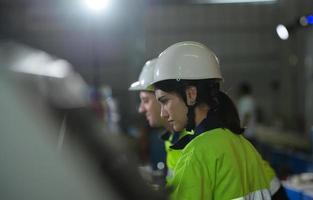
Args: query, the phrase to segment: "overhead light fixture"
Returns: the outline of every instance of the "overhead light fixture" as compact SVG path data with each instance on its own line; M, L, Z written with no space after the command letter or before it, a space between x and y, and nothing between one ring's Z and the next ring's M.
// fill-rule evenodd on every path
M301 26L304 26L313 25L313 15L308 15L300 17L299 22Z
M309 25L313 25L313 15L309 15L307 16L306 17L306 18L308 22Z
M280 39L285 40L287 40L289 37L289 32L287 28L285 28L287 27L281 24L280 24L276 27L276 31L278 35L280 38Z
M219 4L223 4L240 3L273 3L277 1L278 0L196 0L197 3Z
M84 0L86 5L87 5L88 8L97 12L99 12L107 8L109 4L109 0Z
M277 25L276 30L276 32L280 39L285 40L287 40L292 33L293 32L301 28L304 28L313 27L313 15L311 14L307 15L305 15L298 18L292 23L285 25L281 24Z

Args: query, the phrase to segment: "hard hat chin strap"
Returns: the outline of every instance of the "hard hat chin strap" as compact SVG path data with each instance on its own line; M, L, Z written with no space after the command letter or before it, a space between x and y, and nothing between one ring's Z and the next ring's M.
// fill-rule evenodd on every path
M195 129L196 126L195 121L195 108L198 104L197 99L196 100L192 105L188 105L187 100L187 96L185 95L183 99L188 109L187 116L187 120L186 129L187 131L191 131ZM219 87L215 85L215 86L213 85L211 89L209 91L209 97L207 101L207 103L209 107L210 112L208 112L208 115L213 112L217 112L219 105L218 95L219 93Z
M188 105L187 101L186 90L186 85L182 85L182 86L179 91L180 94L184 102L188 109L187 116L187 123L185 129L190 132L191 131L195 129L195 108L197 104L197 102L196 102L192 105Z

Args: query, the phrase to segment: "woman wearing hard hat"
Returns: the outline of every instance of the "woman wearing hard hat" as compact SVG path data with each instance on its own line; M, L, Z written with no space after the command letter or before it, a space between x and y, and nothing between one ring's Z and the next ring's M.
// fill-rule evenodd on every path
M240 122L236 108L231 99L219 89L222 77L218 60L214 53L202 44L188 41L174 44L161 53L158 58L154 71L154 84L156 97L161 105L161 116L170 123L175 131L188 130L194 130L194 134L184 136L170 148L182 150L182 154L176 165L171 184L172 188L171 199L183 200L188 199L214 199L218 200L225 199L270 199L284 196L284 192L273 171L256 150L242 135L243 130L240 126Z

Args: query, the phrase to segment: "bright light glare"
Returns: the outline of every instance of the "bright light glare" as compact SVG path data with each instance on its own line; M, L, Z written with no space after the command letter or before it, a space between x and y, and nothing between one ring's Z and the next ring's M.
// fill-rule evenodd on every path
M276 27L276 31L279 37L283 40L287 40L289 37L289 33L287 29L284 25L280 24Z
M36 52L23 57L19 60L15 62L17 63L11 67L12 70L18 72L23 73L34 74L32 75L47 76L57 78L62 78L66 77L69 73L71 69L71 67L69 63L64 60L57 60L53 61L49 56L49 55L43 52L38 53Z
M107 6L108 8L109 0L85 0L85 2L89 9L90 8L92 10L96 11L98 12L104 10Z

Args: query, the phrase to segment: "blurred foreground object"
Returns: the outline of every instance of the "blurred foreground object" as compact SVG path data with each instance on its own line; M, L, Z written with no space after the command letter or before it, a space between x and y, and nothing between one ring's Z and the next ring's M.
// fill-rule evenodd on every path
M0 118L1 134L0 157L1 165L0 176L1 180L0 193L0 199L27 199L31 200L68 199L92 199L164 199L163 195L155 192L142 181L135 163L135 159L122 138L114 137L110 134L102 134L99 121L92 114L86 105L87 94L87 86L83 80L66 61L54 58L43 52L11 42L0 42L0 89L1 93L0 104L1 111ZM64 141L65 136L69 139Z

